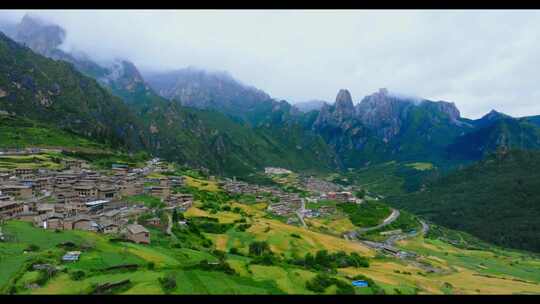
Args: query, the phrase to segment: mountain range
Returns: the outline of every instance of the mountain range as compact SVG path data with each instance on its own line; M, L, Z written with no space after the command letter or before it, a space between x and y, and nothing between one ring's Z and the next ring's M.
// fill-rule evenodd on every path
M0 110L38 120L43 120L86 136L98 138L133 151L144 150L169 160L209 169L220 174L245 176L269 166L280 166L303 171L319 172L364 167L370 164L389 160L410 161L429 161L443 168L450 168L481 159L498 148L537 149L540 145L540 119L536 117L515 118L493 111L476 120L463 118L453 102L403 97L383 89L362 98L355 104L349 90L340 89L333 104L320 102L311 107L295 106L284 100L276 100L263 91L240 82L226 72L210 72L195 68L174 69L167 72L141 72L130 60L120 59L108 65L98 63L85 54L62 51L61 46L68 33L60 26L46 23L26 14L19 24L0 37L0 69L3 73L0 85Z

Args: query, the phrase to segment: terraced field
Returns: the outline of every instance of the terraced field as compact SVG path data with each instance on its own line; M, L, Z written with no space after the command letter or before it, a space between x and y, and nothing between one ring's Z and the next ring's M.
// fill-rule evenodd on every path
M398 247L421 255L415 262L382 255L362 243L341 238L339 231L351 228L352 222L345 216L325 219L308 219L309 228L289 225L268 216L266 212L267 203L241 203L228 200L217 211L204 206L204 202L197 202L182 215L196 223L205 218L217 219L201 229L228 227L224 230L194 230L187 228L177 236L171 237L156 228L151 228L151 245L141 245L113 240L107 236L90 232L72 231L53 232L35 228L29 223L12 220L2 226L8 241L0 243L0 292L24 294L88 294L93 292L97 284L118 282L129 278L129 285L111 292L122 294L313 294L306 284L323 271L290 262L310 253L314 256L325 249L328 253L343 252L347 254L356 253L369 260L369 267L338 267L332 276L344 282L350 282L355 275L363 275L371 279L388 294L523 294L540 293L540 258L531 254L495 248L487 250L472 250L462 249L437 239L428 239L421 235L398 243ZM258 262L249 246L261 241L266 243L278 261L267 264ZM61 263L61 257L68 249L60 245L68 241L74 243L83 252L79 261L68 263ZM43 283L43 274L28 267L37 262L58 265L63 269ZM214 182L191 178L188 183L202 191L220 191ZM225 261L234 272L201 268L200 263L206 260L213 266ZM173 289L165 289L159 280L173 276L177 283ZM200 238L201 242L211 240L210 244L203 246L196 242L188 246L182 245L192 238ZM355 294L371 294L374 289L355 288ZM127 264L137 265L135 269L108 269ZM322 293L335 293L338 286L332 285ZM76 272L83 272L82 278L73 278ZM438 271L429 273L426 269L426 265ZM180 241L181 233L189 233Z

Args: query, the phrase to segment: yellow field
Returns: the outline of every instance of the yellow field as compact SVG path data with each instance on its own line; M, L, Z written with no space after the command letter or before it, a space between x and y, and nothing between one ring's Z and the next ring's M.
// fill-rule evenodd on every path
M245 262L239 260L233 259L232 259L228 260L229 265L240 275L243 276L251 277L247 270Z
M210 213L195 206L191 206L183 215L189 218L192 217L205 217L214 218L220 221L218 222L223 224L232 223L237 220L241 219L241 215L236 213L226 211L222 211L214 214L210 214Z
M216 217L203 210L198 208L194 206L191 206L184 214L184 216L189 217Z
M442 258L433 256L428 256L423 259L430 261L429 263L446 271L446 273L440 274L435 274L419 275L418 272L425 274L425 271L415 266L402 264L398 261L394 262L388 261L373 261L369 268L348 268L340 269L340 273L347 275L363 274L371 278L380 283L396 286L418 287L421 294L443 294L442 288L446 282L453 286L452 293L457 294L501 294L524 293L540 293L540 286L539 284L516 281L511 278L493 277L489 277L483 276L472 270L461 267L455 265L450 269L447 261ZM493 253L489 252L461 250L448 244L437 244L425 243L422 237L416 239L400 242L405 245L409 244L408 248L415 247L421 247L439 250L447 250L454 253L482 256L486 258L492 258ZM404 271L412 274L403 274ZM401 272L396 274L395 270Z
M342 218L330 219L323 219L317 218L305 219L305 221L308 226L311 225L316 228L325 228L329 231L337 234L341 234L348 231L355 229L355 226L353 225L348 217L340 217Z
M44 287L34 290L30 290L31 294L42 295L73 294L79 294L82 290L81 283L77 282L70 279L68 274L62 274L64 273L58 275L47 283Z
M129 252L134 254L147 261L155 263L156 267L170 266L174 266L179 265L179 262L175 259L156 250L152 248L138 245L130 244L125 245L129 247L128 250Z
M228 235L224 234L219 234L205 233L205 236L209 237L215 245L216 247L216 249L223 251L227 251L227 244L229 237Z
M316 232L301 227L291 226L273 219L260 218L247 231L251 233L259 240L266 240L273 251L278 253L293 252L304 254L308 252L315 252L319 250L325 249L329 251L334 252L342 250L346 252L356 252L362 255L369 256L374 256L375 252L371 249L359 243L351 242L341 238ZM290 237L293 233L301 236L301 239Z
M197 188L201 190L207 190L205 191L215 192L219 191L219 187L218 187L216 182L212 181L202 180L194 178L189 176L185 176L186 180L186 184L189 186Z
M265 212L267 205L267 203L260 203L249 205L247 205L235 202L236 203L232 203L231 207L234 208L234 207L238 207L247 213L247 214L252 215L255 217L262 217L267 213Z
M415 169L421 171L430 170L434 168L433 164L424 162L417 162L415 163L410 163L405 165L405 166L414 168Z
M153 172L149 174L145 177L152 179L166 178L166 176L158 172Z
M225 224L230 223L232 223L237 220L241 219L241 215L239 214L227 211L222 211L220 212L219 212L214 215L219 221L219 223Z

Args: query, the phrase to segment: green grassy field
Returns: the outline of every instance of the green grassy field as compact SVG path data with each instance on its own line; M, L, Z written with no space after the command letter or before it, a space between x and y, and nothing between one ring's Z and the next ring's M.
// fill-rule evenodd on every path
M160 206L164 206L164 203L162 203L160 198L152 196L145 194L140 194L142 195L137 195L126 197L124 197L125 200L130 203L138 204L143 203L146 207L151 208L156 208Z
M381 202L375 201L366 201L360 205L354 204L339 204L337 205L340 210L347 214L350 220L355 226L362 227L370 227L375 226L382 223L392 212L390 207L385 204Z

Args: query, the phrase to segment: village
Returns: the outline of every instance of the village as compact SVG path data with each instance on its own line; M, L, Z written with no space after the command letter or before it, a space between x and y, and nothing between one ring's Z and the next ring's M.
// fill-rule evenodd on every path
M184 185L184 176L169 176L151 179L151 173L167 171L166 164L157 159L148 160L143 168L129 168L124 164L112 164L110 170L92 170L86 161L75 159L62 159L63 170L19 168L0 172L0 221L16 219L33 223L36 227L53 230L84 230L107 234L118 234L131 241L146 244L150 242L149 230L137 223L137 217L152 210L142 204L129 203L123 198L144 194L158 198L166 205L165 209L187 210L193 204L193 195L185 193L173 193L172 188ZM42 153L40 149L29 149L21 151L3 151L1 155L28 155ZM149 219L150 224L160 219Z
M0 221L15 219L30 222L36 227L53 230L84 230L107 234L118 234L136 243L150 243L150 232L137 222L137 217L142 214L154 211L143 204L128 203L124 198L143 194L158 198L165 204L165 210L185 211L193 205L193 195L188 193L173 193L172 188L185 185L185 176L162 175L158 178L152 177L152 173L166 172L168 164L155 158L146 162L143 168L131 168L125 164L112 164L110 170L93 170L86 161L78 159L61 159L62 170L18 167L12 170L0 171ZM350 191L342 191L340 186L310 177L303 182L311 196L303 196L298 193L284 191L278 187L261 186L227 178L217 184L230 195L253 195L257 202L269 202L267 211L278 216L288 217L287 223L292 224L303 223L303 218L317 217L335 211L330 208L322 208L317 211L305 208L306 202L316 202L320 200L334 200L341 203L361 203L363 200L356 198ZM52 149L28 148L20 150L2 150L0 155L35 155L48 152L62 152ZM265 174L288 174L292 171L280 168L266 167ZM147 222L159 225L159 218L152 218Z
M333 200L339 203L354 203L358 204L362 203L362 199L355 197L351 191L344 191L341 186L319 179L312 177L302 179L302 188L306 189L309 195L302 195L296 192L287 192L277 187L262 186L239 181L235 179L226 179L218 184L230 194L255 196L256 202L269 201L267 212L280 216L287 217L287 224L303 223L303 218L307 218L318 217L335 212L335 208L327 207L323 207L316 211L311 209L306 208L306 203L316 203L321 200ZM293 173L291 171L283 168L265 167L265 174L270 175L280 175Z

